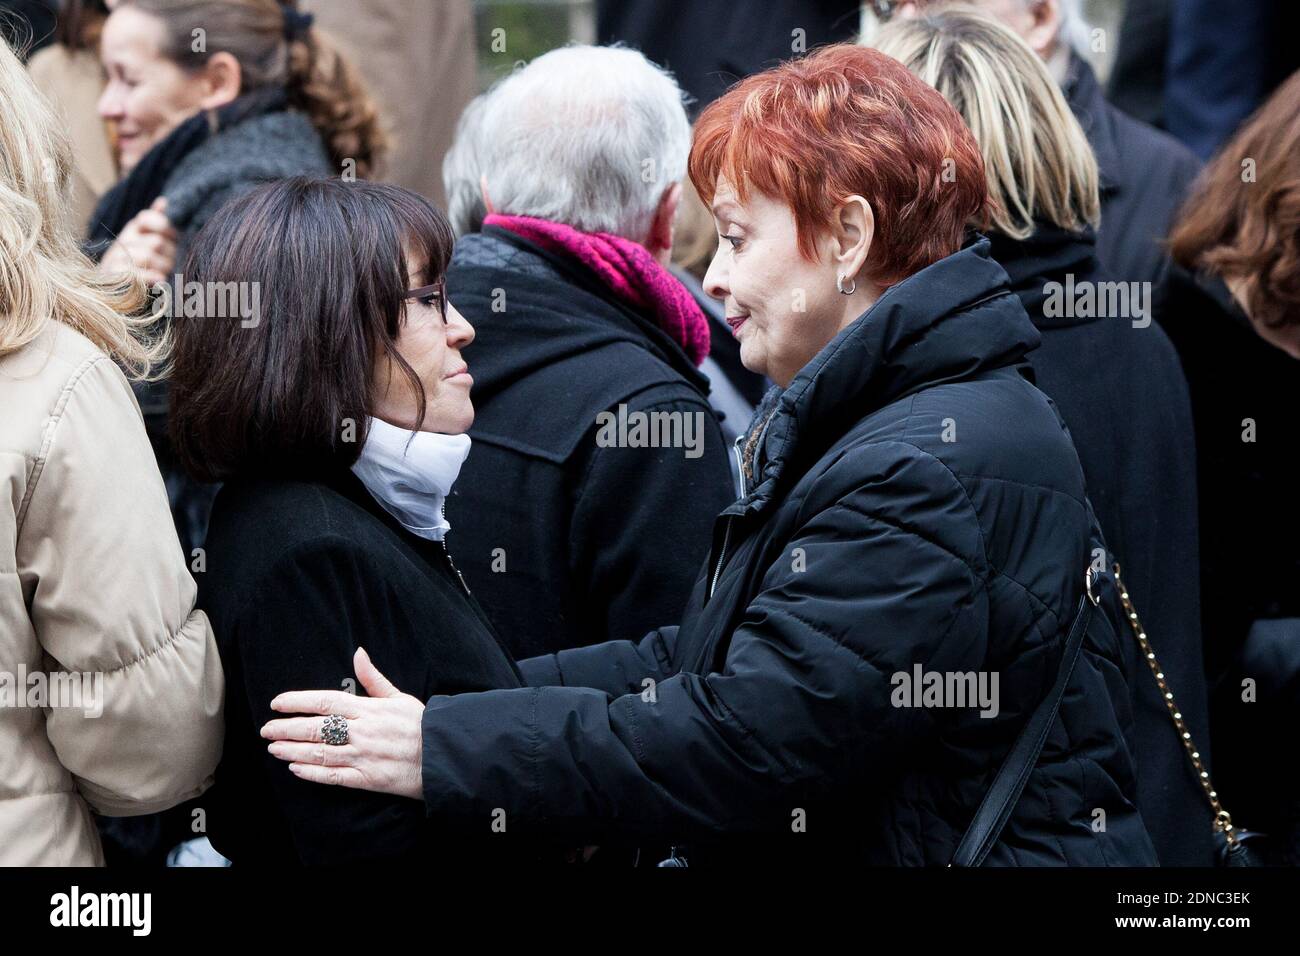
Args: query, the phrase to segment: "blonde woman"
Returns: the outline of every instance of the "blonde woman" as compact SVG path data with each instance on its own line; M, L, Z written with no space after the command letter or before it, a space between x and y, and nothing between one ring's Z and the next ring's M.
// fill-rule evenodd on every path
M139 411L123 371L141 377L160 357L161 345L142 344L139 314L142 290L100 276L62 226L72 155L53 115L13 53L0 41L0 409L0 662L0 865L100 865L104 856L91 812L126 817L158 811L200 794L209 784L222 747L223 676L208 620L195 609L195 584L186 568Z
M1201 658L1195 453L1187 385L1171 343L1151 315L1151 283L1115 283L1097 264L1094 232L1099 220L1098 167L1086 137L1043 62L1015 32L973 9L955 7L911 20L890 22L872 44L901 61L956 106L978 141L994 210L990 235L994 256L1010 274L1011 285L1043 338L1041 346L1029 355L1039 387L1054 400L1075 440L1091 500L1113 557L1122 563L1124 577L1197 743L1208 743L1206 691ZM1143 668L1135 675L1139 804L1163 865L1211 865L1213 848L1207 810L1155 685Z

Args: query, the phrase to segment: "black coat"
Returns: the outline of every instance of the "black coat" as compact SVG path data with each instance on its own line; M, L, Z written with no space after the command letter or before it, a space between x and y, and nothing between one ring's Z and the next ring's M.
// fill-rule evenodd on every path
M1201 166L1194 154L1172 136L1130 117L1107 101L1090 65L1077 55L1072 55L1069 77L1063 90L1095 153L1099 165L1102 213L1097 238L1097 256L1106 272L1119 280L1158 282L1167 268L1168 258L1162 246L1178 210Z
M1063 315L1048 303L1048 283L1100 283L1112 280L1096 263L1092 238L1044 225L1024 242L993 236L993 256L1007 269L1012 287L1042 336L1042 345L1030 355L1038 386L1056 403L1079 453L1089 495L1112 556L1122 564L1122 575L1204 761L1210 766L1209 720L1201 637L1196 462L1188 388L1175 350L1160 326L1147 317ZM1134 677L1139 805L1163 865L1214 865L1210 807L1189 763L1155 681L1144 666ZM1124 626L1120 637L1131 640L1131 631Z
M198 804L207 810L208 831L214 846L236 864L323 865L427 860L448 851L445 835L432 840L418 801L301 781L268 752L259 727L276 716L269 703L281 691L309 689L362 689L356 684L352 656L363 645L378 668L402 691L422 696L519 685L518 671L476 603L463 588L442 545L409 534L377 504L349 471L322 481L254 480L227 483L216 497L207 544L207 570L199 575L199 604L212 620L226 677L226 741L214 788Z
M1017 369L1040 338L982 243L960 251L895 286L821 351L774 401L758 461L759 482L719 515L710 559L701 571L679 627L664 627L637 643L616 642L521 662L529 688L430 699L423 724L425 801L430 813L476 825L500 807L519 829L666 834L691 841L697 859L728 858L710 839L745 832L769 864L784 851L888 864L945 865L1014 738L1055 677L1096 532L1077 457L1054 409ZM1125 647L1087 644L1080 657L1056 723L991 863L1151 864L1156 857L1135 804L1136 784L1125 735L1131 728ZM899 677L915 670L998 674L999 713L983 719L975 708L895 706ZM1098 808L1107 815L1104 832L1093 831Z
M46 0L0 0L0 41L6 42L19 58L25 62L38 51L53 42L56 26L56 5Z
M1179 354L1189 384L1199 465L1203 607L1207 660L1213 678L1236 653L1255 619L1300 616L1300 512L1295 505L1295 454L1300 445L1300 424L1294 411L1300 382L1300 362L1261 339L1220 281L1194 279L1180 268L1172 269L1157 298L1158 317Z
M1167 69L1167 51L1173 0L1147 0L1141 3L1124 4L1115 56L1107 83L1107 96L1110 102L1129 116L1160 129L1165 129L1165 89Z
M464 354L474 379L473 449L446 506L457 557L466 577L516 658L602 641L637 638L662 621L677 619L708 545L712 518L734 496L727 448L707 398L707 382L676 344L647 320L616 303L593 274L497 227L459 241L448 274L449 297L476 329L476 340ZM700 457L689 458L683 448L599 447L598 415L624 405L629 413L688 415L703 441Z
M680 87L689 94L691 114L696 114L739 79L827 43L852 41L860 28L860 0L766 0L760 5L724 0L596 0L597 38L600 44L622 43L643 52L649 59L671 71Z
M1197 450L1200 499L1202 605L1216 768L1215 782L1236 822L1288 838L1300 859L1300 764L1294 757L1293 730L1300 722L1300 678L1294 649L1265 650L1269 642L1294 642L1300 613L1300 510L1295 505L1296 449L1300 447L1300 425L1295 410L1300 381L1300 362L1260 338L1220 280L1196 279L1177 267L1171 270L1159 299L1159 315L1181 358L1190 387ZM1243 701L1241 679L1249 677L1257 684L1257 701Z

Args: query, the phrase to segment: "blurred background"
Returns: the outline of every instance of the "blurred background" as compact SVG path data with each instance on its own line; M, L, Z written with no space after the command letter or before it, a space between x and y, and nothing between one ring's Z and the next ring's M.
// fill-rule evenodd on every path
M587 43L597 42L598 32L597 0L473 0L479 68L479 89L483 90L513 67L516 60L526 60L571 41ZM1103 29L1108 37L1116 37L1126 0L1083 0L1084 19L1093 27ZM1105 51L1091 52L1090 59L1104 82L1114 59L1114 43L1107 43ZM857 16L858 29L870 33L876 19L864 3ZM496 30L504 30L508 50L493 49L493 41L502 37ZM763 0L748 0L761 16ZM743 7L746 0L737 0L736 6Z

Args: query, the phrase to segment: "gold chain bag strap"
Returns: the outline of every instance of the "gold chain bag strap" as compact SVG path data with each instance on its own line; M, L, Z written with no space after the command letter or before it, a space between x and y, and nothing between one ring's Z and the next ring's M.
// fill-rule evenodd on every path
M1140 647L1142 655L1153 675L1189 760L1214 814L1213 825L1215 831L1221 835L1226 844L1223 853L1223 865L1236 866L1240 865L1249 866L1259 865L1240 840L1229 813L1223 807L1176 701L1163 670L1157 659L1145 630L1141 624L1127 588L1122 580L1120 566L1117 561L1113 567L1115 581L1124 613Z

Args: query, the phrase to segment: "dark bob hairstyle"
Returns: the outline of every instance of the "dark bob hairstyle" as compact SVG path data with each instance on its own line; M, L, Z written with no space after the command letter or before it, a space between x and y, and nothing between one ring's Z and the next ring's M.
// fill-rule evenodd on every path
M350 467L357 459L366 437L376 355L388 354L397 369L411 380L419 402L418 423L424 421L424 390L416 374L394 348L410 287L406 261L428 264L417 286L440 281L449 261L454 237L444 216L423 197L399 187L359 181L298 177L267 184L223 206L195 238L174 293L174 344L169 423L174 450L183 466L200 481L222 481L248 474L318 474L324 470ZM247 309L211 308L212 302L231 303L239 296L242 303L256 302L257 314L250 319ZM208 308L190 307L205 294Z

